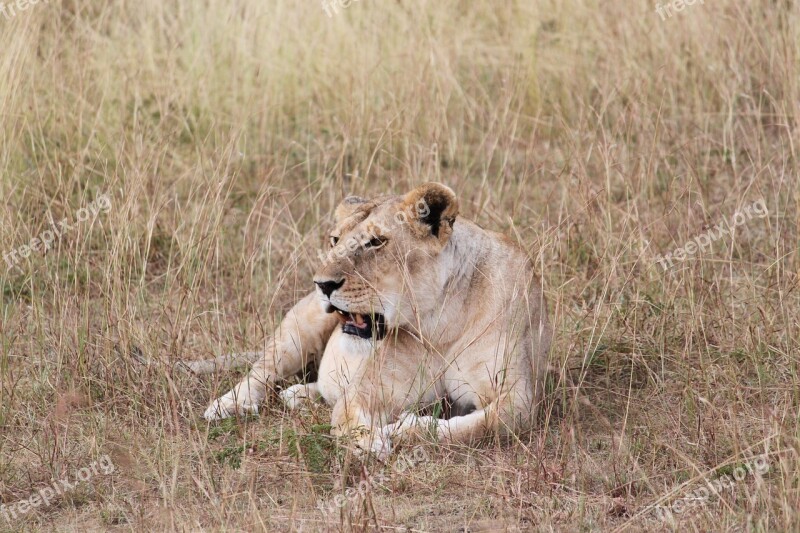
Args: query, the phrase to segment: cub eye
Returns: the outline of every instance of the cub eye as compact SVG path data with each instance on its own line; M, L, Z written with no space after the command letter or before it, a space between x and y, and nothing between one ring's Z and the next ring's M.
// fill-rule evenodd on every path
M337 245L336 244L338 243L340 237L332 236L330 238L330 244L332 247Z
M366 248L373 248L377 249L385 245L388 239L381 237L374 237L363 246Z

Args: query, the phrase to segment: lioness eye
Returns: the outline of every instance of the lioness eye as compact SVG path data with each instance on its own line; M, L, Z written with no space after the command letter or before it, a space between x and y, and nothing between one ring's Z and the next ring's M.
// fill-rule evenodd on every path
M386 244L387 241L388 240L382 237L375 237L366 243L365 247L368 248L379 248Z
M337 245L336 244L338 243L340 237L332 236L330 238L330 243L332 247Z

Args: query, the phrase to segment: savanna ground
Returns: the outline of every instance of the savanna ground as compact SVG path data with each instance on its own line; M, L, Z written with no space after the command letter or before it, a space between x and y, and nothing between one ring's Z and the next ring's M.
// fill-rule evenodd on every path
M17 250L64 217L74 225L45 253L37 250L0 274L3 289L0 355L0 498L9 507L107 454L116 467L11 520L0 515L0 530L494 531L551 530L787 531L800 529L800 427L798 249L798 150L800 146L800 9L794 2L771 0L698 2L662 20L649 1L360 0L328 18L319 2L152 0L133 2L52 0L0 18L0 205L0 252ZM460 195L462 215L512 236L537 259L556 330L541 426L514 442L450 448L422 444L431 460L406 469L386 467L387 481L327 517L315 507L359 483L365 472L346 449L327 438L328 407L295 415L274 402L258 417L209 425L200 416L210 400L236 382L237 371L202 378L171 371L174 361L259 348L291 304L308 290L335 204L346 194L400 193L423 181L445 182ZM662 521L649 508L670 504L757 457L767 457L769 472L736 481L734 488ZM760 199L769 210L665 272L656 261ZM84 209L105 192L112 207L79 223ZM366 462L366 472L380 472L380 464Z

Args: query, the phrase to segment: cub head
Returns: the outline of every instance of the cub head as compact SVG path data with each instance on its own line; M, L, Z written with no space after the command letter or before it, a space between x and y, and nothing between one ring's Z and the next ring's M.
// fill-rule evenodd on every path
M414 317L434 310L439 302L440 267L439 257L450 238L458 211L458 201L452 189L437 183L427 183L402 196L384 196L371 199L348 197L337 207L335 214L336 223L330 234L330 248L313 279L325 311L338 314L344 333L364 338L382 338L390 330L414 323Z

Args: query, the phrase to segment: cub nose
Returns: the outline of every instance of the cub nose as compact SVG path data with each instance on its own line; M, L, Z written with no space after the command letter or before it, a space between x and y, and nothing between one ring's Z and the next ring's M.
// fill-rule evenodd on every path
M315 283L321 290L325 296L330 297L333 292L343 286L344 282L344 279L337 281L330 280L326 281L315 281Z

